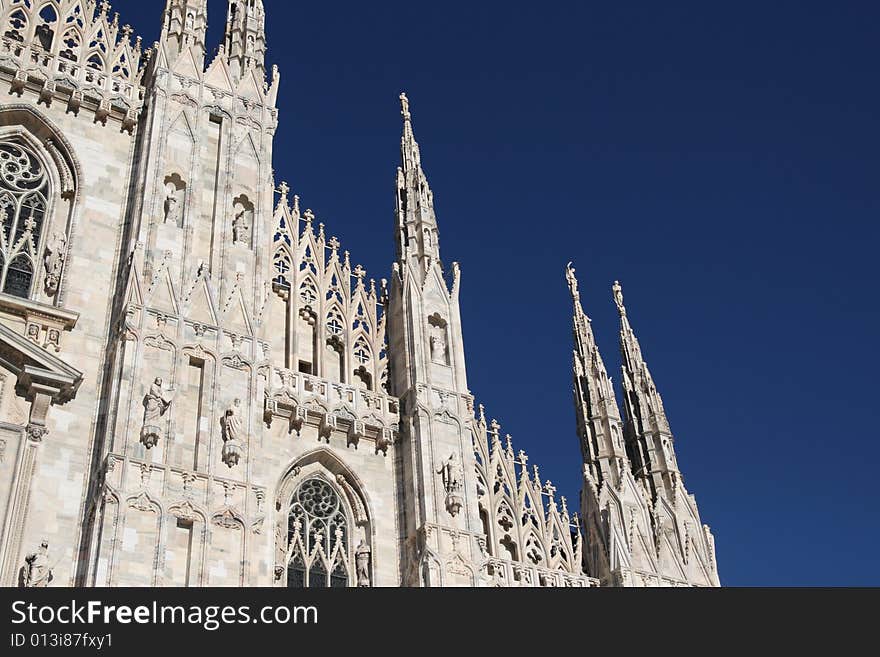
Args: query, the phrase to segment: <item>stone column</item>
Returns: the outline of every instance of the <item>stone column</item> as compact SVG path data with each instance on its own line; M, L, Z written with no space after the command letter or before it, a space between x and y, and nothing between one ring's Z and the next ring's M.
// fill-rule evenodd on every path
M39 449L43 440L48 433L46 417L53 399L61 390L32 382L28 396L31 400L30 415L15 467L9 505L3 529L4 542L1 561L0 582L3 586L18 586L18 574L23 562L21 558L26 518L28 514L32 481L36 468Z

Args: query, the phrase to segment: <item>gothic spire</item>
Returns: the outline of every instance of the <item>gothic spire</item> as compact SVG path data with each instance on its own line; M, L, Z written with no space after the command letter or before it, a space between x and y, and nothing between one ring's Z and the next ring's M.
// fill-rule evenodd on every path
M566 275L574 306L573 329L575 346L573 363L574 377L574 396L578 429L586 471L597 485L608 479L614 485L619 484L624 470L629 467L628 459L622 437L621 421L612 385L594 337L590 319L583 311L575 271L570 262L566 268Z
M626 420L625 431L626 440L636 477L648 487L654 497L661 493L671 500L674 488L680 479L673 446L673 439L661 398L642 354L640 345L629 322L620 283L616 280L612 289L620 320L620 345L622 357L622 379Z
M409 101L405 93L400 93L401 111L404 123L401 144L401 165L397 171L397 180L396 207L398 258L403 265L411 255L414 260L422 265L423 271L428 271L433 263L439 261L439 250L437 224L433 204L433 195L421 165L419 147L414 136Z
M204 63L207 22L207 0L167 0L163 16L162 42L165 46L169 60L173 61L179 54L191 47L200 67Z
M265 68L266 39L265 30L265 14L262 0L229 0L224 45L225 54L234 78L239 80L248 68L253 68L260 80L265 77Z

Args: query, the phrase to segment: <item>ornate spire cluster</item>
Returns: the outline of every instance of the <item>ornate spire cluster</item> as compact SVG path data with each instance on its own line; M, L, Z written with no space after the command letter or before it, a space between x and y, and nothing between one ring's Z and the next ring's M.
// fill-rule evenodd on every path
M701 525L695 499L685 491L676 467L671 436L662 403L629 322L620 284L616 280L611 290L620 319L620 338L626 423L622 424L613 390L595 340L590 320L583 311L576 273L569 263L565 272L574 305L574 373L577 422L584 458L584 482L581 505L586 542L585 559L589 572L611 585L640 586L684 582L695 585L718 585L712 536L707 526Z
M233 76L237 79L243 76L246 70L253 69L261 80L265 75L265 58L266 48L265 15L262 0L229 0L224 41L225 54Z
M140 82L143 65L140 36L131 43L132 27L119 24L119 13L110 14L110 2L89 0L59 0L52 3L4 2L0 27L0 60L5 59L21 70L21 75L16 75L16 82L23 86L38 70L44 79L42 96L48 103L60 87L73 89L72 102L77 110L85 94L107 98L108 103L124 98L126 111L140 104ZM110 110L100 109L102 115Z
M193 49L201 67L203 63L206 49L207 13L207 0L167 0L163 18L163 28L161 42L166 49L169 59L173 60L178 55L186 49Z
M411 259L421 265L423 271L428 271L434 263L439 262L439 245L437 224L433 203L433 194L421 165L419 146L414 136L409 101L405 93L401 93L400 97L403 122L403 132L401 140L401 166L397 169L396 201L395 212L397 221L398 243L398 258L402 265Z
M317 375L331 368L322 360L323 354L313 349L313 344L330 345L344 355L343 362L350 364L343 379L359 376L369 389L385 391L387 376L387 362L385 338L386 322L383 310L387 282L383 278L378 285L359 264L352 266L349 252L343 249L335 236L327 236L324 224L318 221L311 209L301 211L299 196L289 197L290 188L282 182L278 191L280 196L275 212L275 228L273 240L273 288L290 306L298 317L304 318L316 333L316 339L305 345L288 345L289 352L297 356L291 359L309 362ZM331 373L335 379L339 377L339 365Z
M493 567L492 574L500 583L508 585L512 582L504 582L506 570L510 569L523 585L562 585L555 578L563 576L567 585L591 586L597 583L583 574L581 563L583 544L579 517L569 511L566 497L556 497L556 487L548 480L542 482L538 466L528 464L529 458L524 451L515 452L510 435L502 437L500 424L494 420L487 423L484 409L481 404L474 425L474 439L479 507L486 535L486 549ZM536 574L540 582L522 582L523 578Z

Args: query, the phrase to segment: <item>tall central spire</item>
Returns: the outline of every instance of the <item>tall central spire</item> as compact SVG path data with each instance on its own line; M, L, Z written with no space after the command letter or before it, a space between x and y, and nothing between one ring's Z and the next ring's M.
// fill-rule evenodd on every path
M435 262L439 262L439 248L437 224L433 203L433 194L421 165L419 146L414 136L409 101L405 93L400 93L401 113L404 122L401 143L401 165L397 170L396 210L398 259L402 266L412 259L421 265L423 272L427 272Z
M629 321L623 299L622 287L616 280L612 289L620 320L620 346L622 357L622 377L626 418L625 434L636 477L648 486L653 496L662 494L671 500L675 486L681 481L673 445L673 438L661 398L642 354L641 348Z

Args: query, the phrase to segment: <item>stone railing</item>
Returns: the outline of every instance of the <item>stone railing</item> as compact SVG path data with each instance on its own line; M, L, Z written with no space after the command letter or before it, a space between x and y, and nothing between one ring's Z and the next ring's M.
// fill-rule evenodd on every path
M489 557L484 564L484 574L490 585L512 587L599 587L599 580L584 574L575 574L562 571L494 557Z
M398 399L385 394L342 383L334 382L284 368L275 368L265 394L264 411L264 420L269 427L276 417L287 421L291 430L299 434L305 425L318 426L318 438L329 441L334 431L343 432L347 437L347 444L357 446L360 439L365 437L375 442L375 451L387 454L388 447L394 442L399 423L399 403Z

